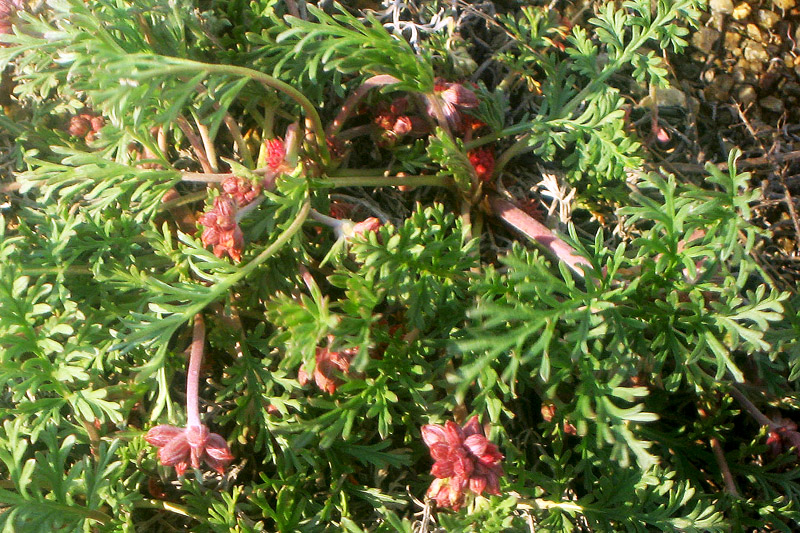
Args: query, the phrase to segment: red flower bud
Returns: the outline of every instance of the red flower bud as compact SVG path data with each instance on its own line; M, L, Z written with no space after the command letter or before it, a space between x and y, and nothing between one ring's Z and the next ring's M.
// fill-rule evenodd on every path
M267 164L270 169L276 170L285 163L286 149L283 139L277 137L265 141L267 160Z
M91 121L86 118L82 116L74 116L70 118L68 130L69 134L78 137L84 137L91 129Z
M490 148L482 147L471 151L467 154L470 162L474 168L479 180L487 183L491 178L494 171L495 163L494 151Z

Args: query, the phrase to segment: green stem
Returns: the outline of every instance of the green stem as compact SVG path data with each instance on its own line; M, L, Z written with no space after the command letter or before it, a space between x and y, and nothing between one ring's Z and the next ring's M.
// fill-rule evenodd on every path
M207 190L203 190L188 194L167 202L163 202L158 211L165 211L177 207L193 203L205 199L208 195Z
M299 231L308 216L310 209L310 200L306 198L295 219L290 226L285 229L272 244L265 249L257 256L237 272L217 284L214 291L206 301L196 305L197 310L192 312L192 316L201 310L207 305L215 300L232 286L255 270L260 264L273 255Z
M277 238L273 243L266 248L246 265L233 274L214 285L212 291L198 302L189 306L184 310L174 312L161 320L162 330L161 335L171 336L178 327L187 321L219 298L234 285L251 273L262 263L277 252L284 245L300 230L308 215L311 207L310 200L306 198L295 219ZM118 349L123 346L132 346L146 338L148 333L134 332L125 339L124 343L114 346L113 349Z
M485 135L475 139L469 142L465 143L465 149L468 151L503 138L509 136L527 132L536 124L541 123L539 121L520 123L501 130L497 132Z
M139 508L146 508L157 509L172 512L187 517L200 520L198 517L190 513L186 507L175 503L166 501L152 499L154 500L142 500L134 503L134 507Z
M326 165L330 160L324 129L320 118L313 104L299 91L290 85L270 75L248 68L239 66L204 63L185 59L170 58L174 61L173 65L163 70L174 73L203 70L212 73L218 73L246 77L284 93L300 105L311 122L317 141L317 147Z
M454 184L451 176L438 174L436 175L398 176L342 176L330 178L319 185L319 188L367 187L398 186L407 186L411 187L424 186L450 187Z
M328 177L334 178L350 176L388 177L390 173L389 169L375 168L361 168L357 169L346 168L342 169L335 169L327 173Z

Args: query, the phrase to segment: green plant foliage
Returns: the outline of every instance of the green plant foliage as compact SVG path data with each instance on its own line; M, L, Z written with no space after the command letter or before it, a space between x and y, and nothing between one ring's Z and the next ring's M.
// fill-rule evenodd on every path
M530 132L519 143L519 149L531 149L551 161L564 152L569 154L564 162L569 180L587 188L595 195L617 200L620 185L625 180L626 170L641 167L640 145L626 124L619 89L612 84L612 76L627 71L636 82L665 86L667 73L661 58L648 48L656 41L661 49L681 50L688 44L684 39L688 31L680 22L696 25L699 3L694 0L673 2L658 2L654 11L650 2L626 1L620 9L610 2L604 4L589 22L592 27L574 26L568 36L554 13L530 7L522 8L521 16L501 18L504 27L515 38L508 50L498 54L498 59L529 85L536 87L543 97L530 103L536 117L525 126L518 124L508 128L515 133ZM562 48L563 55L554 51L554 46Z
M643 167L647 150L632 132L623 102L671 82L660 52L680 53L701 17L695 0L596 2L570 28L553 8L507 3L489 18L475 17L487 3L409 2L356 3L251 1L47 0L10 12L0 51L3 80L0 143L9 152L0 165L0 523L1 531L152 532L682 531L795 530L800 522L800 468L791 444L799 408L800 320L797 295L777 290L756 258L763 235L751 222L757 191L732 152L725 172L710 164L699 184ZM576 196L570 207L601 204L613 216L605 223L580 210L565 237L530 230L531 169L540 163L564 170ZM557 258L548 258L506 227L511 225L551 250L569 246L584 260L575 272ZM198 445L198 435L162 425L198 427L189 407L196 401L202 423L215 435ZM482 183L469 153L479 147L491 176ZM377 74L397 78L377 89L363 84ZM196 362L203 353L196 390L186 355ZM491 52L469 45L486 36ZM234 459L222 461L222 438ZM500 210L497 200L521 207Z

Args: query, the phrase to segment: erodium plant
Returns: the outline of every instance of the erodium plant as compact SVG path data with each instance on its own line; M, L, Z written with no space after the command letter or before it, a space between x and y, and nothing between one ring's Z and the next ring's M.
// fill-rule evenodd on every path
M748 175L710 166L702 187L645 167L646 154L628 122L623 104L629 91L669 84L664 55L680 53L702 7L693 0L595 2L569 20L543 5L515 8L439 1L375 3L374 13L328 2L115 0L0 1L2 169L0 243L0 523L4 531L688 531L763 528L791 531L800 519L800 487L796 465L798 348L796 300L775 289L753 253L761 234L750 222L751 189ZM541 179L536 167L561 174L543 205L531 189ZM578 213L586 205L602 205L612 218L577 217L575 225L553 213ZM479 32L491 45L470 47Z

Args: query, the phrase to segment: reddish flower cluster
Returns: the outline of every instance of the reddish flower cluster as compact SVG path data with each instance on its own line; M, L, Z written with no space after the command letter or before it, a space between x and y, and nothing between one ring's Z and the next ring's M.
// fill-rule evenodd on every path
M428 132L428 126L421 117L407 114L409 104L407 98L403 97L394 99L390 104L381 106L373 120L378 127L386 132L391 134L395 137L400 137L414 133L419 134Z
M253 184L251 180L235 176L231 176L222 182L222 190L226 193L234 200L240 208L250 203L260 195L263 187L259 184Z
M273 170L277 170L284 165L286 154L286 148L284 140L279 137L278 137L264 141L266 152L266 159L268 167Z
M158 456L161 463L166 466L174 466L179 476L183 475L190 463L193 468L199 468L203 462L222 475L225 468L234 458L224 438L218 434L209 432L208 428L204 425L192 426L184 428L168 425L159 425L150 429L145 437L146 441L159 449Z
M478 178L483 182L488 182L491 178L494 171L495 163L494 150L490 147L480 147L468 152L468 157L470 162L474 168Z
M477 108L480 102L475 93L462 84L447 82L441 79L437 79L434 86L434 91L439 97L443 112L452 131L458 135L462 135L466 132L467 122L463 111ZM429 109L429 113L433 115L432 110Z
M214 204L212 209L200 217L199 222L205 227L201 239L204 247L213 246L213 253L220 258L226 254L237 262L241 261L241 255L244 245L244 239L243 234L235 219L236 203L234 199L228 196L220 195L214 199Z
M84 137L85 141L89 142L93 141L96 136L105 124L104 118L89 112L84 112L80 114L72 117L71 116L68 128L68 132L75 137Z
M779 455L788 449L794 449L794 451L800 458L800 435L797 424L790 419L779 417L775 421L780 425L769 431L766 443L768 445L770 454L774 457Z
M422 436L435 462L430 473L436 477L427 493L428 497L433 498L439 507L449 507L456 510L463 506L467 489L476 495L480 495L485 491L491 494L500 495L499 478L504 475L500 462L504 457L499 451L496 445L488 441L480 424L477 416L472 416L462 428L450 420L444 426L428 424L422 427Z
M346 349L340 352L331 351L328 347L323 348L317 347L315 357L315 367L313 373L313 377L316 384L320 389L325 391L329 394L333 394L337 388L342 382L337 375L340 372L344 374L348 373L352 357L359 351L355 348ZM302 367L298 374L298 381L302 387L309 381L309 375ZM332 344L333 338L329 336L328 341L328 345Z

